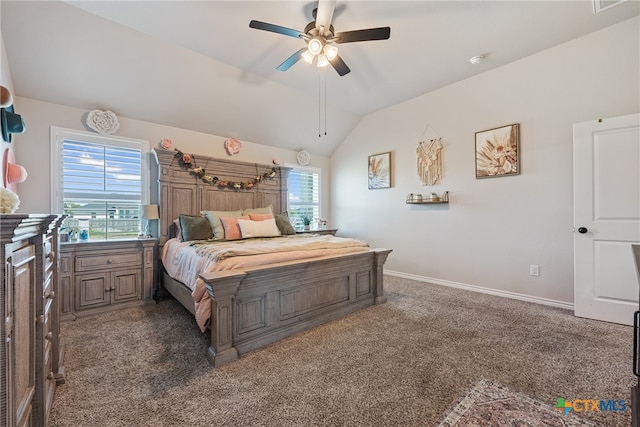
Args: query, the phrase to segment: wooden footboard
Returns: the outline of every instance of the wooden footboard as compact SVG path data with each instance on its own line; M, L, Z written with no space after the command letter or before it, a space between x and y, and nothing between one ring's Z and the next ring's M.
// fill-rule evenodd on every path
M264 346L369 306L386 302L383 284L383 266L391 250L387 249L373 249L367 252L338 256L323 257L312 260L281 263L264 267L208 273L200 276L205 282L212 306L210 326L211 330L211 344L207 355L210 363L216 367L235 361L239 355Z

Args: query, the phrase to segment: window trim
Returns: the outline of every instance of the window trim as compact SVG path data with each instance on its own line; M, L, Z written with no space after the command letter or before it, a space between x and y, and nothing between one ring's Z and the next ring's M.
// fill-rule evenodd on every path
M141 149L141 205L149 204L150 194L149 161L150 145L148 140L143 140L111 135L103 135L77 130L54 126L50 126L50 162L51 196L50 202L51 212L59 214L63 213L62 163L61 158L62 148L64 139L78 139L79 141L103 145L107 145L130 148L134 145Z

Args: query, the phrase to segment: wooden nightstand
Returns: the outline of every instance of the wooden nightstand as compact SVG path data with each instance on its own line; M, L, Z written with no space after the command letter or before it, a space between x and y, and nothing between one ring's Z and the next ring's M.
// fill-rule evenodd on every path
M332 229L316 230L310 229L312 230L296 230L296 234L315 234L326 235L330 234L335 236L335 235L338 230L336 229Z
M61 316L63 320L73 319L78 316L106 311L114 308L151 303L157 267L157 239L132 239L93 242L65 243L60 245L60 262Z

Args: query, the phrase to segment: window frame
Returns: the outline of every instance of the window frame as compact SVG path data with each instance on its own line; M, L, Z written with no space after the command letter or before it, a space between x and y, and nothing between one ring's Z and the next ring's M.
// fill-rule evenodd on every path
M63 143L65 139L105 146L105 145L126 148L139 149L141 153L141 191L140 195L141 199L140 204L143 205L149 204L150 196L149 160L150 144L148 140L144 140L111 135L103 135L84 131L54 126L50 126L50 176L51 190L50 207L52 213L61 214L64 212L63 163L62 155L63 151Z

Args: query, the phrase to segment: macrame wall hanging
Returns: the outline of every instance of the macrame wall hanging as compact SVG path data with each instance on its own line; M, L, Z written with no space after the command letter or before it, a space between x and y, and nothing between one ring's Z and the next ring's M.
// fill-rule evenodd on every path
M438 183L442 177L442 151L443 147L442 140L432 128L428 125L420 138L421 140L417 145L416 151L417 163L417 173L422 185L434 185ZM422 138L429 129L436 136L427 140Z

